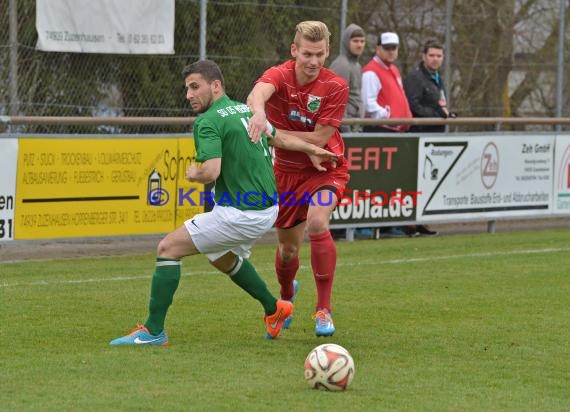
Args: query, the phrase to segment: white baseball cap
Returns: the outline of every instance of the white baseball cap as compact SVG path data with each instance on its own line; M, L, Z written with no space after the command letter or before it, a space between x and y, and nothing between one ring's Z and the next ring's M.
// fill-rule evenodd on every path
M381 34L378 40L378 45L385 46L391 45L395 46L399 46L399 38L397 34L392 32L386 32Z

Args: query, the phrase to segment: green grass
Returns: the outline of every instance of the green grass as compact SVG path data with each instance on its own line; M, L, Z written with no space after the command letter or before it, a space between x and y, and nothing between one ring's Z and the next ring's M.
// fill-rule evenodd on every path
M339 260L333 292L336 335L327 340L315 338L311 318L315 301L315 289L308 265L308 245L304 245L295 320L291 328L275 341L263 340L262 307L199 257L185 258L181 283L166 323L171 342L168 348L108 347L108 341L129 331L138 322L144 322L154 255L1 264L0 287L2 344L0 404L5 411L101 411L106 410L237 411L567 411L570 404L570 230L558 230L338 243ZM329 393L308 389L303 377L303 362L310 349L326 341L336 342L350 350L356 365L355 379L347 392ZM252 260L275 293L278 289L273 273L274 246L256 246Z

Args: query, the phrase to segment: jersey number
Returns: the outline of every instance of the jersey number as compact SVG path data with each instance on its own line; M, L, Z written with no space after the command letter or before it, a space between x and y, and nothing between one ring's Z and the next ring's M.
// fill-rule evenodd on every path
M264 139L261 139L259 142L263 150L264 154L264 156L269 157L271 157L270 150L269 152L269 147L266 147L262 144L264 143ZM240 119L249 137L248 128L248 120L249 119L241 117Z

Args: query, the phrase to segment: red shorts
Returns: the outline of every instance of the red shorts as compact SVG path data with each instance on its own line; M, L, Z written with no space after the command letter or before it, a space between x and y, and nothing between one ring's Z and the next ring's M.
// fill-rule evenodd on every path
M326 172L304 173L285 173L275 170L276 183L279 196L279 213L275 225L278 229L289 229L307 220L308 209L312 202L310 197L315 193L324 189L332 191L339 198L349 179L349 175L346 166L334 169L331 169ZM316 199L319 204L328 205L333 199L328 199L328 195Z

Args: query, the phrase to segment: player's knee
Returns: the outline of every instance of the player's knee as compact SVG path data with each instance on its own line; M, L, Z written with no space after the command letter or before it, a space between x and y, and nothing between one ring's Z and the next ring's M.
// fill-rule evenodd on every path
M312 235L324 232L329 230L329 216L314 216L307 220L307 229L308 233Z
M167 249L166 240L164 239L162 239L157 246L157 248L156 252L157 256L163 256L163 253L165 253Z
M164 237L159 243L157 247L157 256L167 258L179 258L176 256L172 256L171 249L172 251L172 243L169 239L168 237Z
M281 258L284 263L287 263L298 255L299 250L297 246L292 244L280 244L279 249Z

